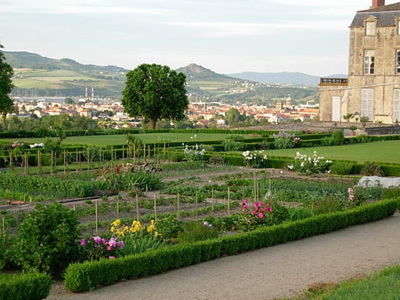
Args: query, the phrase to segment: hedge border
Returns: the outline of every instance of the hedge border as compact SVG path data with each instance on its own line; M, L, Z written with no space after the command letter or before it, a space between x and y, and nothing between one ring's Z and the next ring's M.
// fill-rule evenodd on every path
M38 300L45 299L49 294L52 282L50 275L43 273L28 273L20 275L4 275L0 276L0 300L20 299L29 300Z
M100 285L108 286L124 279L132 279L152 275L214 259L226 255L235 255L247 251L271 246L312 236L327 233L354 225L375 221L391 216L397 211L400 199L398 198L365 205L352 210L321 215L298 221L281 224L276 226L260 228L250 232L189 244L128 256L116 259L104 259L97 261L71 264L66 271L65 280L65 287L73 292L82 292L91 290Z

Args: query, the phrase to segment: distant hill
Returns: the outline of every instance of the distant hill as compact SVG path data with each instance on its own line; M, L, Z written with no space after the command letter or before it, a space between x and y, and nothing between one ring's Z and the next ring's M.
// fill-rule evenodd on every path
M92 86L95 91L95 96L108 97L120 99L124 88L127 70L116 66L108 66L86 65L67 58L59 59L54 59L27 52L4 52L8 63L14 68L14 76L13 80L15 87L13 92L14 96L31 96L35 94L40 97L49 96L60 96L65 97L70 96L83 97L87 86L90 94ZM234 78L224 74L220 74L196 64L191 64L176 70L185 74L187 78L187 90L191 101L201 101L205 102L216 101L226 103L272 104L277 101L285 99L290 95L294 102L304 102L317 99L317 93L315 88L296 88L260 83L255 80Z
M4 52L7 61L13 68L15 74L13 80L15 86L13 94L17 96L31 96L34 89L37 96L84 96L86 87L95 89L95 95L106 97L113 97L120 98L124 86L126 69L115 66L107 66L87 65L81 64L71 59L66 58L60 59L55 59L44 57L34 53L24 52Z
M256 81L256 82L273 84L278 85L301 86L317 86L320 81L320 77L297 72L281 72L275 73L269 72L265 73L251 72L245 72L241 73L229 74L229 76L242 79ZM327 77L342 77L346 78L348 75L339 74L338 75L324 76Z

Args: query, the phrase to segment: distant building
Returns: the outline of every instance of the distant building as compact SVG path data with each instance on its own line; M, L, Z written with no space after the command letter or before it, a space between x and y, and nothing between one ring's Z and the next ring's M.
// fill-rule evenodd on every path
M355 117L351 121L359 121L360 117L368 117L369 121L391 124L400 121L400 2L386 6L384 0L373 0L371 8L357 12L350 27L350 42L348 79L344 78L321 78L320 87L320 121L344 121L343 116L351 114Z

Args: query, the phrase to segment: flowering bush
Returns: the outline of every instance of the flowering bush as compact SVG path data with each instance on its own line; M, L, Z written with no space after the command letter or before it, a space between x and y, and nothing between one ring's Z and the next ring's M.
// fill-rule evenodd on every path
M191 148L188 147L188 145L183 144L184 148L183 150L184 154L184 159L189 162L197 161L201 161L204 160L205 149L201 149L201 151L198 145L199 144L197 144Z
M297 152L295 157L295 161L293 165L288 165L288 169L297 171L300 174L305 174L309 175L310 174L321 173L325 172L329 173L329 167L333 162L329 160L326 160L322 157L318 156L315 150L312 156L303 155Z
M263 168L267 167L267 156L266 151L262 150L258 150L254 151L246 151L242 153L243 156L246 162L247 166L254 168Z
M118 249L124 249L124 241L118 241L118 239L112 236L108 241L103 238L99 236L94 236L96 237L92 237L85 239L81 239L80 242L81 249L85 260L98 260L101 258L107 258L114 259L118 254Z
M119 237L123 237L127 235L131 235L140 238L145 236L149 236L154 235L152 236L156 237L160 234L157 231L154 220L151 220L151 224L147 227L141 224L140 221L136 221L136 220L132 222L131 226L126 225L121 223L120 219L114 220L111 224L110 232L114 235Z
M347 192L348 194L348 200L347 205L350 209L351 208L358 206L364 203L368 200L370 200L379 199L383 189L382 188L381 186L375 187L366 187L356 186L352 188L348 188Z
M263 225L272 225L272 219L274 210L269 202L265 205L261 202L255 202L251 205L248 199L243 199L242 203L241 203L243 211L242 215L238 225L238 228L246 231L251 230Z

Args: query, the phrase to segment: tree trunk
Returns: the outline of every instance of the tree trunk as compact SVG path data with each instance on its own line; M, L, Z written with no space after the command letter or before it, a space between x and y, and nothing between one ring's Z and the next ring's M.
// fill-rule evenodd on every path
M150 129L154 129L156 128L156 124L157 118L150 118L149 121L148 128Z

